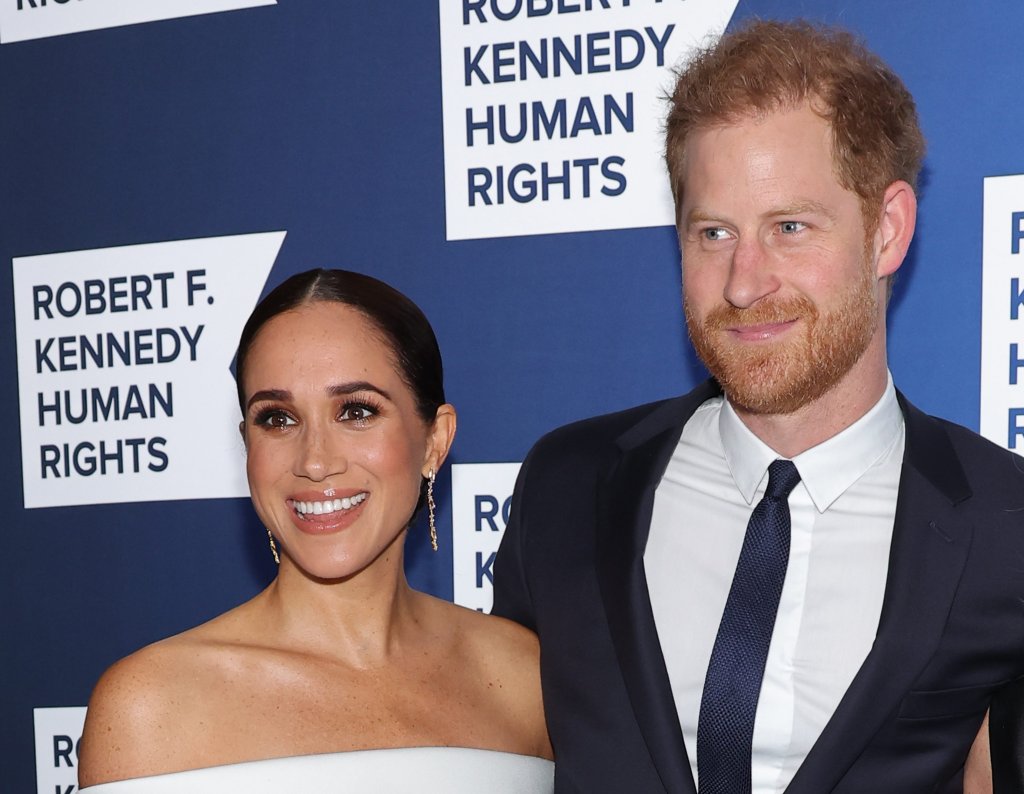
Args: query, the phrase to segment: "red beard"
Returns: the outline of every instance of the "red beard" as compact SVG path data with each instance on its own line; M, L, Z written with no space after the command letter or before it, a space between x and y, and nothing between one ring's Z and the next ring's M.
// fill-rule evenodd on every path
M823 396L846 375L866 350L876 330L878 305L871 272L865 268L865 277L844 296L833 310L823 313L805 296L777 299L764 298L749 309L742 309L726 304L713 309L703 320L697 317L688 303L684 304L689 334L697 353L735 406L757 414L790 414ZM787 333L785 339L760 343L743 342L730 336L728 328L785 322L798 320L798 326Z

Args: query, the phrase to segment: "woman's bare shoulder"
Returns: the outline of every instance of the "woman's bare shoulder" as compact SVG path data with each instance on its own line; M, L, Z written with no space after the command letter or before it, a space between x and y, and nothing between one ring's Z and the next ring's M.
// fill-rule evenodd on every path
M205 712L216 705L216 678L222 674L230 644L224 641L224 623L216 620L145 647L113 664L100 678L90 698L82 741L79 777L82 786L158 773L176 768L176 755L189 752L188 741L183 741L184 727L201 722Z
M90 698L83 735L79 772L79 785L83 787L103 782L141 776L150 773L150 760L161 755L161 745L167 741L172 705L180 698L182 676L187 676L191 662L188 654L182 653L181 642L166 640L142 649L115 663L99 679ZM178 665L184 661L185 669Z
M159 707L169 698L179 699L185 691L192 691L203 676L215 673L217 659L224 656L234 646L244 645L245 632L240 628L239 609L235 609L193 628L146 646L112 665L101 677L90 700L90 714L95 706L104 712L115 706L126 706L125 717L132 717L137 711Z
M511 732L520 735L520 752L551 758L551 750L544 719L540 675L540 650L538 638L532 631L510 620L469 610L462 610L463 628L471 666L476 668L478 680L485 683L502 715L508 719Z
M524 654L528 656L536 656L539 651L538 641L534 632L511 620L452 604L446 604L451 611L451 617L457 620L460 628L467 640L484 644L492 648L497 648L517 656Z

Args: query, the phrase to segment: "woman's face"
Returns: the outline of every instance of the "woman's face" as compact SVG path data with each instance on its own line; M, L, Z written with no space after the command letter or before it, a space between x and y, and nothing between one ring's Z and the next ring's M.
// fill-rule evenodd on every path
M259 331L250 348L245 373L245 416L242 429L247 450L247 472L254 508L293 562L315 578L340 579L365 569L401 538L418 499L422 477L443 463L454 429L454 411L443 405L434 424L427 425L416 411L414 396L395 368L391 351L376 328L359 312L339 302L314 302L274 317Z

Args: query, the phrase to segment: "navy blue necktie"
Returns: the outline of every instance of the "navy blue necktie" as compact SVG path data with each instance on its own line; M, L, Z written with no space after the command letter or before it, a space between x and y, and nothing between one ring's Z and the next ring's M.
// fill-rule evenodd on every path
M697 734L699 794L750 794L752 741L757 703L789 558L790 542L790 518L788 496L801 478L792 461L776 460L768 467L769 481L765 494L752 512L710 660L702 695Z

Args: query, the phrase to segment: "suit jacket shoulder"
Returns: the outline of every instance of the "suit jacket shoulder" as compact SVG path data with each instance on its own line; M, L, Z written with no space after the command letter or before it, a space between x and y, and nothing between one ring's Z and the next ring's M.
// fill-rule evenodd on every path
M1024 510L1024 459L967 428L947 420L925 414L900 395L900 401L906 420L907 441L906 464L916 469L955 505L970 500L972 507L1014 512Z
M534 446L527 458L524 467L571 464L588 468L599 462L606 462L610 456L615 457L625 448L629 448L667 430L680 432L685 423L700 404L722 392L714 381L707 381L685 395L653 402L611 413L585 419L558 428L544 435Z
M585 420L556 429L539 440L523 463L513 497L511 515L494 564L494 613L516 620L539 633L542 644L542 681L548 725L557 756L556 792L695 792L643 581L628 576L638 569L618 545L641 548L647 499L636 492L654 493L647 485L659 478L688 418L699 405L719 392L710 382L683 396ZM644 674L623 676L620 650L633 659L633 647L645 658ZM622 582L609 586L608 562L629 577L626 598L606 595L623 590ZM642 682L643 696L626 685L625 680ZM609 509L609 500L626 507L626 511ZM655 703L653 718L644 704Z
M532 456L564 455L584 457L614 445L617 438L652 414L682 399L677 397L645 404L606 414L579 420L557 428L547 433L538 440L531 451Z

